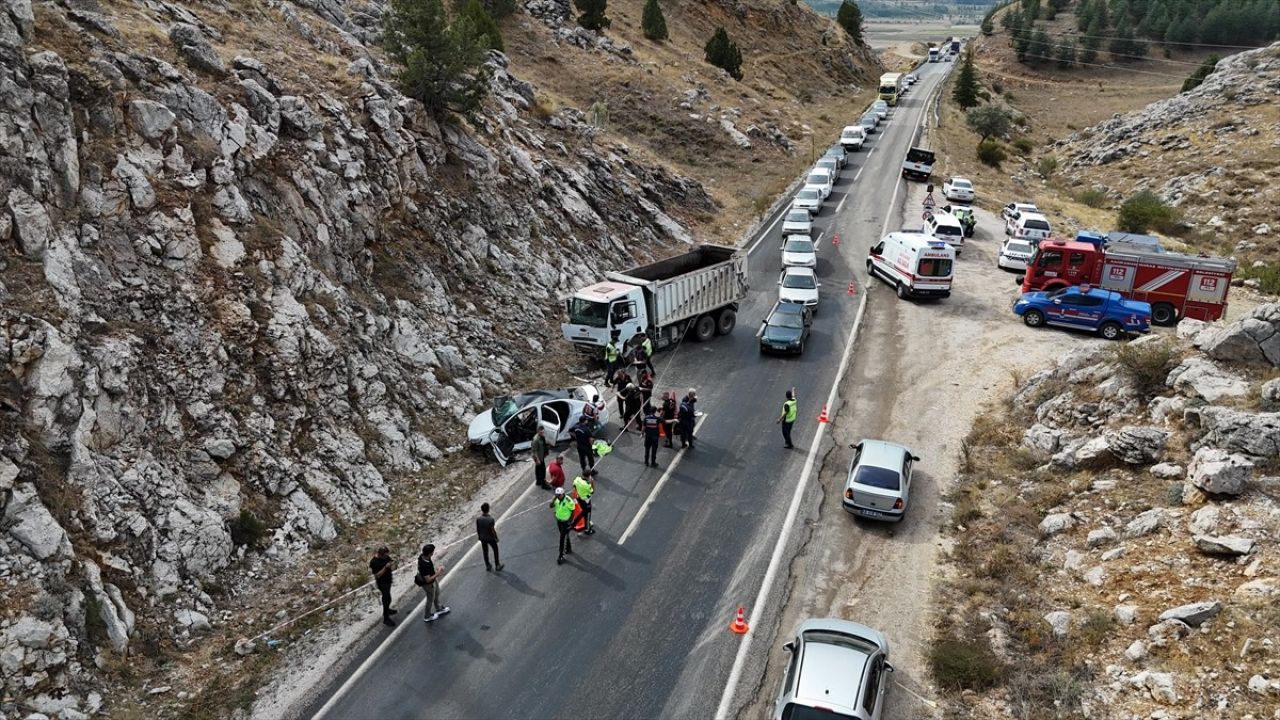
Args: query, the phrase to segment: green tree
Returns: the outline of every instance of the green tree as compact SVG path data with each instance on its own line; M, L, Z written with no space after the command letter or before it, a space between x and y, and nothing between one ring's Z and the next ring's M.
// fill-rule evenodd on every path
M504 51L504 45L502 35L493 18L479 0L468 0L460 12L460 17L466 19L476 31L478 41L489 49Z
M994 31L994 24L993 19L994 9L985 15L981 21L980 30L984 36L991 36Z
M1031 36L1027 49L1027 57L1033 63L1042 63L1050 61L1052 57L1053 46L1047 33L1043 28L1036 30Z
M1178 218L1175 209L1164 203L1159 197L1149 190L1143 190L1126 199L1119 209L1117 217L1117 228L1123 232L1142 233L1154 228L1166 231L1176 225Z
M969 110L966 114L966 123L971 130L980 135L982 142L992 137L1007 135L1012 127L1012 117L1009 111L1002 107L991 104Z
M837 12L836 18L837 22L857 45L865 45L864 38L863 16L860 8L855 0L843 0Z
M665 41L668 37L668 32L663 13L659 4L658 0L646 0L643 10L642 19L642 29L645 37L650 40L657 41Z
M1199 86L1216 68L1216 66L1220 59L1217 55L1209 55L1187 79L1181 87L1181 92L1186 92Z
M973 62L972 44L966 48L963 60L957 73L952 96L955 103L963 110L967 110L979 104L979 86Z
M741 80L743 76L741 70L742 55L737 45L729 37L724 28L718 26L712 37L704 46L705 60L709 63L725 70L736 80Z
M1064 39L1057 47L1055 57L1059 68L1068 69L1075 65L1077 53L1075 40L1069 42Z
M516 0L486 0L485 6L492 18L496 21L498 21L515 13L518 7Z
M1146 44L1135 40L1129 21L1126 17L1120 21L1108 45L1108 50L1115 62L1128 62L1145 55L1147 48Z
M1082 32L1086 31L1093 18L1094 11L1090 0L1081 0L1075 14L1077 29Z
M1191 15L1183 15L1176 20L1171 21L1166 30L1164 38L1165 42L1177 44L1195 43L1199 37L1198 23Z
M1026 63L1030 52L1034 33L1033 23L1029 22L1017 30L1017 34L1013 37L1015 54L1019 62Z
M588 30L601 31L609 27L611 23L610 19L606 16L607 0L574 0L575 7L582 13L577 19L579 25Z
M406 95L420 101L438 119L450 112L469 113L478 107L487 90L489 71L485 64L486 50L470 20L460 17L451 24L441 0L390 0L384 14L384 46L389 57L401 67L395 78Z
M1141 37L1159 40L1163 38L1169 23L1167 8L1162 2L1151 5L1137 28L1136 34Z
M1015 27L1020 27L1022 23L1022 14L1018 9L1013 9L1001 16L1001 27L1007 31L1012 32Z

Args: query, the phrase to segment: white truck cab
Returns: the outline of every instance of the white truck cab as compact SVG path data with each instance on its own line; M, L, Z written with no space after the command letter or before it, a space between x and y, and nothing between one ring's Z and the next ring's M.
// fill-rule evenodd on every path
M949 297L951 289L956 251L946 242L920 232L900 231L888 234L870 249L867 260L868 274L878 276L894 287L899 298L918 297Z

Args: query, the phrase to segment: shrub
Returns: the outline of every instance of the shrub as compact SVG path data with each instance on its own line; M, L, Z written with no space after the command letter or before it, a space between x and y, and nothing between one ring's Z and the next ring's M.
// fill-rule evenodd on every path
M485 48L477 29L468 19L461 17L450 23L441 0L391 0L384 14L384 46L389 57L402 67L397 74L398 83L405 94L422 102L428 111L439 118L449 112L470 113L479 106L488 86L488 68L484 66Z
M1114 348L1115 359L1122 372L1132 380L1139 392L1145 395L1153 395L1165 387L1167 377L1178 357L1171 342L1138 343L1126 343Z
M980 139L984 141L994 136L1006 136L1012 125L1012 117L1007 109L993 105L986 105L967 111L966 116L966 124L971 130L980 135Z
M1201 85L1208 76L1213 73L1220 59L1217 55L1209 55L1184 82L1181 88L1180 92L1187 92Z
M723 27L717 27L712 37L704 47L706 62L726 70L734 79L741 80L743 76L741 70L742 57L738 46L731 40Z
M579 25L587 30L600 31L610 26L611 20L606 16L607 0L574 0L574 6L583 13L577 19Z
M1039 174L1047 180L1052 177L1058 167L1058 159L1053 156L1044 156L1037 161L1037 169Z
M659 4L658 0L646 0L643 10L642 19L642 28L644 36L648 39L654 41L662 41L668 39L668 32L663 13Z
M982 691L997 685L1004 669L985 641L950 637L936 642L929 650L929 660L933 679L940 687L955 691L969 690Z
M233 544L252 547L257 545L266 534L268 528L266 524L250 511L242 509L238 517L230 522L229 529Z
M1092 208L1100 208L1104 207L1107 201L1107 195L1104 191L1094 188L1083 190L1076 194L1076 200L1085 205Z
M468 0L461 10L460 16L466 19L476 31L477 39L487 48L501 51L505 49L501 33L489 11L481 4L480 0Z
M1034 148L1034 143L1030 140L1026 138L1018 138L1012 142L1013 147L1021 154L1025 156L1030 154Z
M1143 233L1152 228L1167 231L1172 228L1176 228L1178 219L1176 211L1165 203L1151 191L1143 190L1128 198L1120 207L1117 218L1117 228L1123 232Z
M1007 157L1003 148L998 142L991 140L983 140L977 147L977 157L983 163L989 166L999 169L1002 163Z
M1245 279L1253 279L1259 281L1259 290L1266 293L1275 295L1280 293L1280 265L1265 264L1257 267L1240 268L1239 275Z

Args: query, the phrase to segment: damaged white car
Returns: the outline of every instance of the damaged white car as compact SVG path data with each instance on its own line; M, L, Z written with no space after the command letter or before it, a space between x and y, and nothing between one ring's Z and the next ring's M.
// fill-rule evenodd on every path
M577 387L535 390L512 396L502 396L495 399L492 408L482 412L472 419L468 431L468 440L473 447L490 451L500 464L506 465L515 453L529 450L537 427L543 426L548 444L553 445L570 440L570 431L582 416L584 409L599 392L590 384ZM601 401L597 404L599 424L604 425L609 419L607 407Z

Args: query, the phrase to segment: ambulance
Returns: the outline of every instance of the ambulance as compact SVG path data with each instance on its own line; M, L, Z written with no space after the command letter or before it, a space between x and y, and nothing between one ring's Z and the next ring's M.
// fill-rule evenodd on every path
M921 232L904 230L888 234L870 249L866 263L869 275L879 277L894 288L899 298L904 299L911 297L933 297L944 298L950 296L956 252L944 241Z

